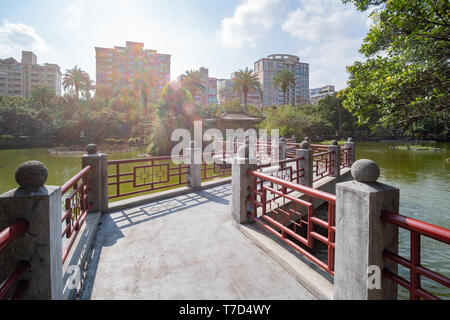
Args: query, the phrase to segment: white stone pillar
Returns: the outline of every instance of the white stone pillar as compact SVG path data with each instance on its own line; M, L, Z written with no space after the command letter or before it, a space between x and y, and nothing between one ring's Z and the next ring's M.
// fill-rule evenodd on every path
M285 160L287 158L286 155L286 140L283 136L280 140L279 149L280 147L280 161Z
M82 156L82 169L89 165L92 167L88 175L89 193L89 202L90 208L89 212L108 212L108 207L104 208L105 200L105 194L104 190L105 186L105 178L106 178L102 164L105 160L104 156L102 160L102 154L97 153L97 146L94 144L89 144L87 147L87 154ZM107 188L106 190L106 199L107 197ZM107 198L106 201L107 204Z
M63 291L62 264L62 209L61 188L57 186L43 186L49 173L42 163L35 161L29 161L19 166L16 172L15 178L20 187L10 191L0 196L0 230L4 229L20 218L27 220L29 224L28 230L23 236L16 239L2 250L0 254L0 281L6 280L19 261L27 261L30 267L21 278L29 281L29 286L21 298L28 300L61 300Z
M310 147L310 145L307 141L303 141L300 146L300 147L301 148L296 150L296 156L299 157L303 157L304 159L300 161L299 162L301 167L300 169L304 168L303 169L303 175L304 176L299 179L300 183L301 184L308 187L312 187L313 185L313 151Z
M394 253L398 253L398 228L382 221L380 217L382 209L398 213L399 205L399 190L391 186L376 182L380 174L378 166L371 160L363 159L354 163L351 170L354 181L337 184L336 189L336 239L334 289L334 299L339 300L390 300L397 299L397 285L381 275L382 269L387 268L396 272L397 268L396 263L383 258L383 251L388 250Z
M202 160L201 149L195 147L195 143L196 142L192 141L191 142L190 148L187 149L187 156L190 160L188 180L189 180L189 187L195 189L199 189L201 186L202 164ZM200 159L200 163L198 163L198 159Z
M331 158L330 156L331 162L331 172L330 176L333 177L340 177L340 147L337 142L336 140L333 140L330 146L328 146L328 151L332 151Z
M248 222L248 212L250 211L251 201L251 194L250 190L253 186L254 178L247 174L249 170L257 171L257 163L255 158L250 158L250 153L248 141L247 139L245 145L238 149L238 156L233 159L232 168L232 190L231 211L233 219L236 223L241 224Z

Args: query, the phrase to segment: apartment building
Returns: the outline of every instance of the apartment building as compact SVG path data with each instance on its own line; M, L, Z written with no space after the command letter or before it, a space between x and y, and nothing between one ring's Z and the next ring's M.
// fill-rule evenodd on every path
M232 86L233 84L232 80L228 79L218 79L217 84L217 88L218 104L222 104L229 100L233 99L232 94Z
M144 49L144 44L140 43L127 41L125 47L116 46L113 48L104 48L96 47L96 82L97 86L109 87L114 90L120 90L127 87L133 88L136 80L141 72L148 70L156 75L155 84L152 93L152 99L158 99L162 90L166 84L170 82L170 63L171 55L157 53L157 50Z
M260 81L263 92L263 104L265 108L273 105L282 105L283 103L296 105L309 103L309 64L301 62L299 57L293 55L279 54L273 54L259 60L254 64L254 71ZM289 88L285 96L281 89L281 88L274 86L273 79L279 70L283 70L284 69L290 69L295 75L296 81L296 85Z
M61 96L61 90L62 76L60 68L57 64L51 64L47 63L43 65L37 64L37 57L33 52L27 51L22 51L22 58L20 63L16 60L14 58L0 59L0 94L6 96L21 96L25 98L30 98L33 87L47 87L54 91L56 95Z
M218 79L216 78L209 78L208 89L208 104L218 104Z
M327 85L322 87L310 89L310 103L313 105L317 106L319 101L329 95L333 95L336 91L335 90L335 86L333 85Z

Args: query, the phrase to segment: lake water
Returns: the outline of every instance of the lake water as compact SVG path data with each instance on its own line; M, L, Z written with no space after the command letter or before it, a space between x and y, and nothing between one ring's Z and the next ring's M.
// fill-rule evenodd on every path
M357 143L357 159L367 158L375 161L381 169L381 176L379 181L400 188L400 213L404 215L450 229L450 163L445 160L450 157L450 143L438 144L433 146L446 149L445 152L396 150L388 149L393 144L377 143ZM29 149L25 150L0 150L0 194L16 187L14 173L18 165L29 160L37 160L43 162L49 170L48 185L62 185L81 169L81 155L71 156L53 155L48 153L47 149ZM450 247L433 240L423 239L422 244L422 264L450 278ZM424 288L442 296L450 299L450 290L431 281L421 280ZM400 254L409 260L409 232L400 230ZM110 154L109 159L128 159L137 157L138 152ZM400 266L400 274L409 280L409 275L406 269ZM400 290L401 298L409 297L405 290Z

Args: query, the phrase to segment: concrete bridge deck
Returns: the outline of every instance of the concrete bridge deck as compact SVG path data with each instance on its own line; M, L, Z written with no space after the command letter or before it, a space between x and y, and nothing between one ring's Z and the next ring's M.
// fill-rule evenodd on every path
M232 223L229 204L231 197L231 184L227 184L211 188L110 213L102 216L94 242L89 252L88 263L80 299L234 299L294 299L298 300L315 299L313 295L269 256L241 233Z

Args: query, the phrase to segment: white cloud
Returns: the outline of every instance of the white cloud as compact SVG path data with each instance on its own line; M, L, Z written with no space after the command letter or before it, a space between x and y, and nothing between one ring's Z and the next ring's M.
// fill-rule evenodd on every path
M348 76L346 72L346 66L352 65L355 60L362 59L362 55L358 52L364 36L368 30L368 17L363 13L358 12L353 6L347 6L335 1L327 0L319 0L313 1L301 0L301 7L289 13L286 20L282 25L282 29L295 38L303 41L305 45L299 53L301 60L310 63L310 88L318 87L327 84L335 84L338 90L345 87Z
M79 7L72 5L67 8L67 12L68 16L67 18L66 25L69 30L73 30L80 29L80 27L81 11Z
M47 54L53 51L53 48L46 44L42 37L39 36L34 28L24 24L19 23L15 24L4 20L2 26L0 26L0 56L4 57L7 56L12 56L23 50L28 51L32 51L38 54Z
M256 46L256 40L272 29L281 19L285 9L287 1L285 0L247 0L237 7L232 17L229 17L222 20L221 31L220 33L222 46L238 48L245 45Z
M352 65L357 60L361 60L362 56L358 52L361 45L361 39L355 38L344 38L330 39L329 41L315 45L309 46L299 52L300 57L302 61L307 61L310 65L310 88L319 87L328 84L335 84L337 89L345 88L348 77L346 70L346 66Z
M360 30L367 27L367 19L354 10L351 9L337 10L333 12L330 11L322 15L312 15L312 13L301 8L290 13L287 20L283 24L282 28L293 36L303 40L314 41L324 39L328 39L343 35L350 37L359 34Z

